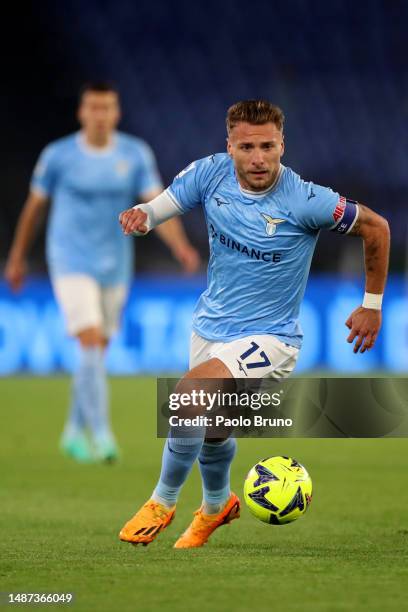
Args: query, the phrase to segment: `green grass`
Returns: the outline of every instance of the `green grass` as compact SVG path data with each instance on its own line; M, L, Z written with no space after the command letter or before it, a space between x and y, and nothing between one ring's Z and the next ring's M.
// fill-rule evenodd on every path
M193 551L174 550L171 545L190 521L192 511L200 504L200 484L196 468L185 486L173 524L150 547L134 547L117 541L120 527L149 495L157 479L163 442L155 438L155 382L150 379L116 379L112 381L113 422L123 453L123 460L115 466L80 466L59 455L57 448L70 386L67 379L32 379L17 378L0 380L1 416L0 475L0 591L75 592L74 611L202 611L235 610L321 612L363 610L372 612L405 610L408 592L408 491L407 480L408 444L406 439L346 440L303 439L241 440L232 471L233 489L240 494L247 469L257 460L270 454L292 454L308 467L314 481L314 499L308 514L296 523L280 527L258 523L244 507L241 520L218 530L205 548Z

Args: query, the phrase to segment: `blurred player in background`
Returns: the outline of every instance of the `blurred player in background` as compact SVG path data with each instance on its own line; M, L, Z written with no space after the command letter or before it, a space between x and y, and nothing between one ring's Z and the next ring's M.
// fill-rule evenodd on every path
M208 388L212 379L265 378L281 379L290 375L296 363L302 339L299 323L299 311L320 229L327 229L341 235L349 234L362 237L365 255L366 292L361 306L352 312L346 323L350 331L347 342L355 342L354 351L363 353L373 347L381 326L381 303L387 275L389 251L389 231L387 221L363 205L343 197L329 189L303 180L295 172L281 164L284 147L283 129L284 117L280 109L266 101L253 100L238 103L230 108L227 115L228 153L216 154L194 162L179 174L169 188L150 203L124 211L120 219L125 234L143 234L160 222L184 213L201 204L204 208L209 233L210 253L207 288L200 298L194 314L190 356L190 370L179 383L177 393L197 390L196 379L208 379L203 388ZM148 544L171 522L180 490L197 459L203 483L203 501L190 526L175 544L175 548L192 548L202 546L216 528L239 516L239 499L230 489L230 467L235 451L235 440L231 437L219 442L206 438L206 427L184 428L180 425L171 429L164 448L160 478L151 498L121 530L120 538L127 542Z
M117 328L132 274L132 246L118 227L117 216L131 200L146 202L156 197L163 189L153 153L144 140L116 131L120 116L119 95L115 88L106 83L90 83L82 88L77 116L82 130L48 145L41 154L33 174L29 195L20 216L4 275L14 291L20 289L26 273L26 257L40 219L43 215L48 201L52 201L47 233L47 261L54 292L65 317L69 334L78 337L80 348L80 363L73 380L71 407L62 438L62 450L79 461L114 460L119 452L109 422L107 382L104 365L104 349ZM199 256L188 240L179 219L173 219L158 228L158 234L187 272L195 272L199 265ZM86 434L87 427L92 435L92 446Z

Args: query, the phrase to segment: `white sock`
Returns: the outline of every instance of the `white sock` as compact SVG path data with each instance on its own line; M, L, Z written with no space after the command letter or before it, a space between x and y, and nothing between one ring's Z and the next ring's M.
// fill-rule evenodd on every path
M225 502L220 504L211 504L203 501L202 506L202 513L206 515L219 514L226 504Z
M160 504L169 509L173 508L175 504L173 503L171 503L167 500L161 497L154 491L151 497L152 500Z

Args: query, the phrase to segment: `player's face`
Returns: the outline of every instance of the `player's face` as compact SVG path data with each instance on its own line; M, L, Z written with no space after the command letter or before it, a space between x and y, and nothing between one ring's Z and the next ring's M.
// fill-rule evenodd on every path
M116 127L120 119L120 110L118 97L115 92L96 92L88 91L83 96L78 111L78 118L81 125L86 132L92 136L102 138L108 136Z
M272 123L261 125L254 125L244 122L239 122L229 133L227 149L233 160L240 185L245 189L256 191L262 191L268 189L273 183L279 171L281 158L284 151L283 133Z

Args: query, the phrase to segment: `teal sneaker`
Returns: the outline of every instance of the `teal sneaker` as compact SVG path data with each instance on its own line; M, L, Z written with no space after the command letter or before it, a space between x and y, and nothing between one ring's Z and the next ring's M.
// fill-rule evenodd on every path
M61 440L60 447L61 451L66 455L81 463L89 463L94 460L91 448L87 436L81 432L76 433L69 433L71 434L64 433Z
M119 449L112 434L105 434L105 435L94 438L94 456L95 460L100 462L107 463L112 463L116 462L119 458Z

